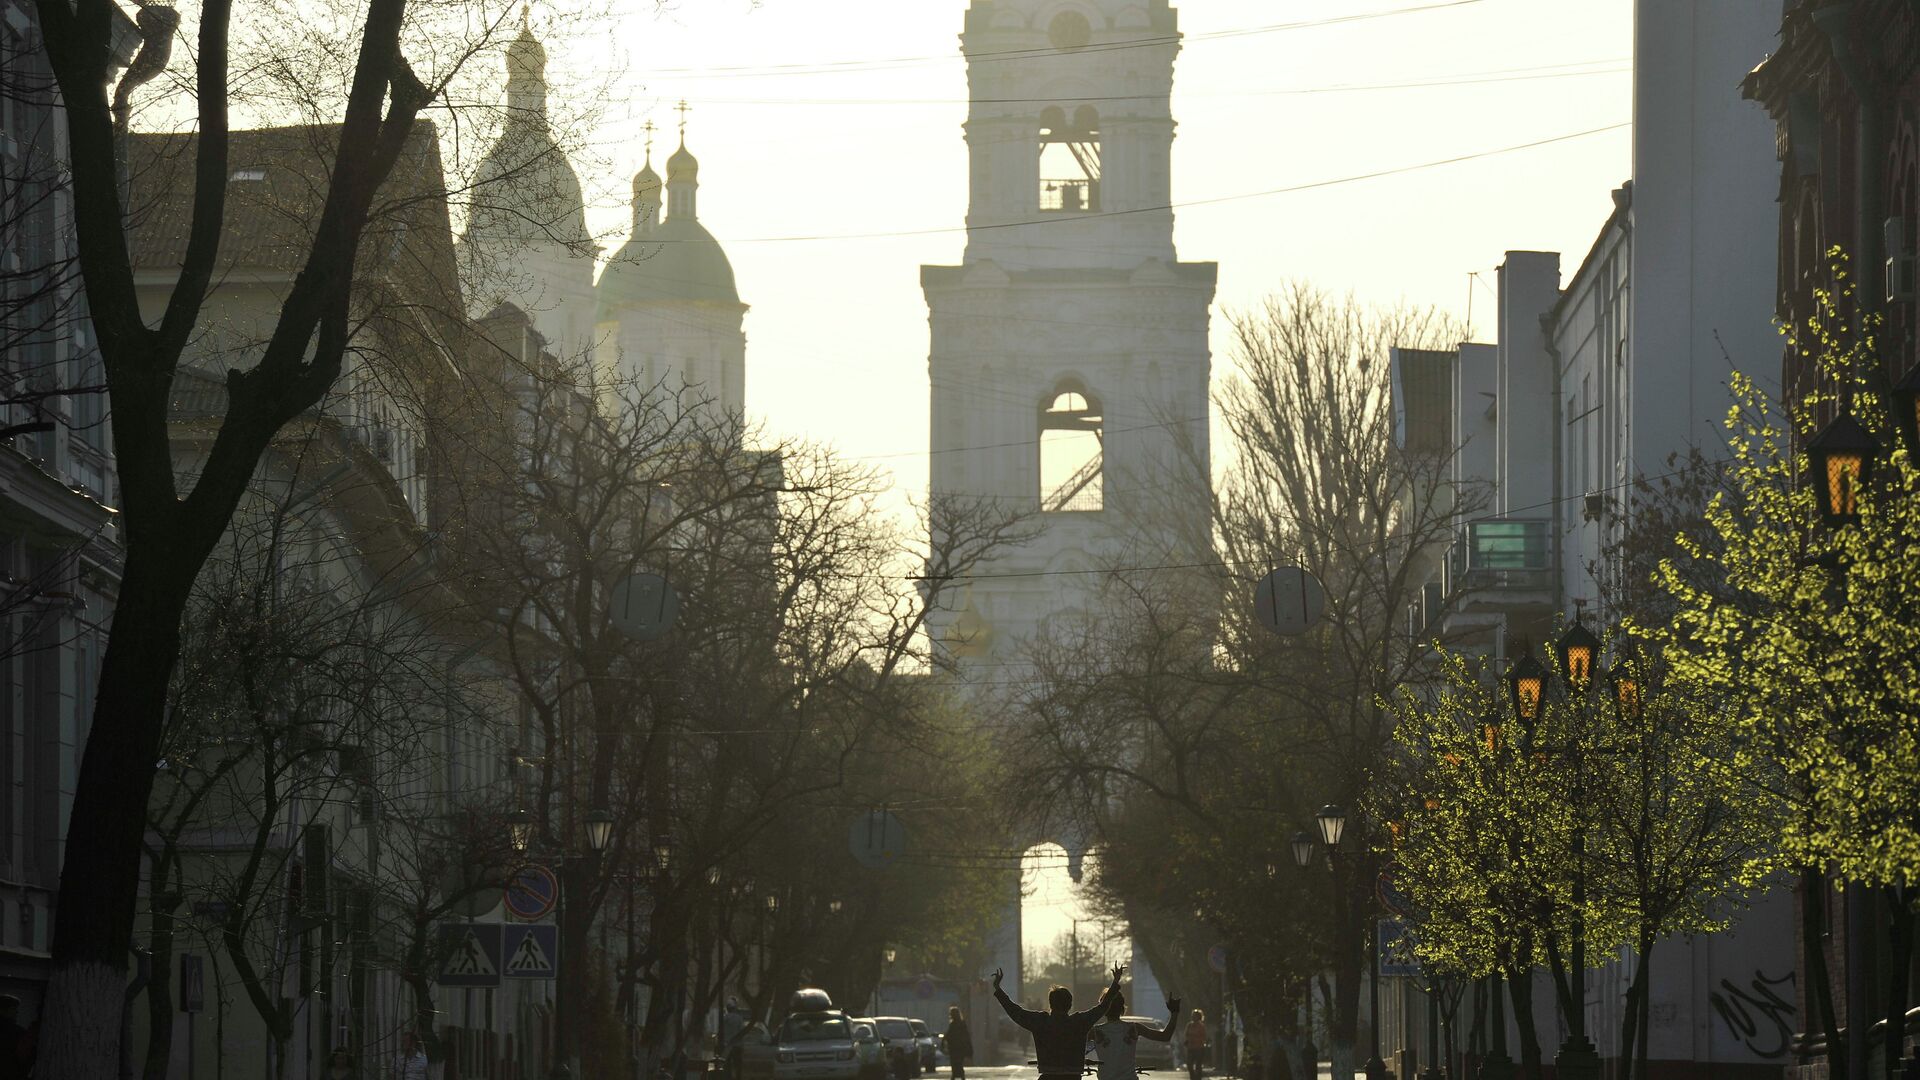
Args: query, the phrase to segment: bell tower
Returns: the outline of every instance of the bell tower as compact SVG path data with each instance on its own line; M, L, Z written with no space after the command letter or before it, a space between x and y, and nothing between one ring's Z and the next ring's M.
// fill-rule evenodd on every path
M1175 131L1169 98L1180 35L1168 0L972 0L961 37L970 87L968 240L961 265L921 267L930 320L932 528L940 535L945 496L985 496L1041 514L1041 535L983 567L930 626L937 646L983 683L1017 678L1022 649L1054 619L1093 616L1103 567L1190 563L1208 515L1209 316L1217 265L1179 261L1174 245L1170 158Z

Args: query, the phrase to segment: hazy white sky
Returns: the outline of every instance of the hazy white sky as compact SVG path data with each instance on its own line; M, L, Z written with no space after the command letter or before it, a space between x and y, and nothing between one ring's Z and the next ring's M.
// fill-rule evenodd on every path
M1472 287L1469 272L1491 270L1506 249L1558 249L1575 266L1610 209L1609 193L1629 172L1625 126L1528 149L1302 190L1262 193L1416 166L1627 123L1630 117L1631 0L1480 0L1333 25L1284 27L1340 15L1431 6L1436 0L1191 0L1178 8L1187 42L1176 66L1174 201L1180 255L1220 263L1214 330L1216 381L1230 368L1222 317L1294 276L1371 300L1436 304L1465 317L1471 289L1475 324L1490 325L1492 277ZM555 92L605 87L608 70L624 73L592 143L604 161L580 161L596 230L625 230L627 182L642 160L642 122L658 124L657 165L672 148L678 99L689 101L688 144L701 160L701 218L729 251L748 313L747 409L777 432L819 438L892 471L903 496L926 489L927 325L918 265L959 261L966 196L965 75L957 46L966 0L685 0L659 10L650 0L619 0L630 7L609 37L548 41Z
M1609 192L1629 174L1631 0L1483 0L1334 25L1274 28L1339 15L1427 6L1435 0L1192 0L1178 7L1187 42L1176 67L1174 201L1182 258L1220 264L1213 339L1216 382L1231 369L1222 313L1245 307L1290 277L1373 301L1433 304L1488 328L1493 310L1492 270L1506 249L1560 250L1564 270L1576 265L1610 210ZM549 41L555 85L604 86L609 69L627 73L594 141L605 162L580 162L596 231L625 229L627 180L641 163L643 122L658 124L657 164L672 150L678 99L689 101L688 144L701 160L700 216L729 252L748 313L747 409L776 432L821 439L892 472L899 501L925 492L928 402L926 309L917 283L920 264L959 261L966 196L965 75L957 46L966 0L683 0L661 12L648 0L621 0L632 8L608 41ZM1048 942L1081 913L1062 869L1034 879L1024 935L1029 944ZM1428 167L1417 166L1613 127L1546 145Z

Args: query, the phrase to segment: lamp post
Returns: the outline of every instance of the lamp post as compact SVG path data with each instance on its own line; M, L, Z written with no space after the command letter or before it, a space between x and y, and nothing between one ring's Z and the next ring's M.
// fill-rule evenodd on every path
M1585 832L1583 821L1576 819L1572 840L1574 865L1569 1031L1554 1060L1558 1080L1598 1080L1603 1065L1586 1032L1585 996L1586 982L1586 925L1584 907L1586 901ZM1601 642L1576 619L1559 643L1557 659L1561 681L1575 699L1588 693L1596 684L1596 662ZM1574 763L1574 796L1576 815L1582 812L1584 771L1583 746L1577 735L1567 744ZM1534 704L1536 722L1544 704L1544 682Z
M590 854L586 858L599 858L609 846L615 823L614 815L608 809L596 807L583 815L581 821ZM554 1015L553 1061L549 1073L550 1080L570 1080L572 1075L567 1060L569 1042L566 1022L570 1008L557 1000ZM580 858L569 853L564 846L558 854L558 863L561 869L560 884L554 907L556 925L561 928L560 953L564 964L571 942L567 922L568 891L567 883L573 876L566 872L569 863ZM525 855L532 846L535 832L535 817L525 809L518 809L508 816L508 840L517 854Z
M1339 921L1344 915L1339 875L1340 846L1347 824L1347 811L1338 804L1325 804L1314 816L1321 844L1327 852L1337 937ZM1373 968L1366 976L1370 994L1370 1057L1363 1067L1367 1080L1392 1080L1379 1052L1379 1008L1377 920L1369 919L1366 956ZM1296 863L1304 868L1312 862L1313 839L1302 831L1296 834L1291 843Z

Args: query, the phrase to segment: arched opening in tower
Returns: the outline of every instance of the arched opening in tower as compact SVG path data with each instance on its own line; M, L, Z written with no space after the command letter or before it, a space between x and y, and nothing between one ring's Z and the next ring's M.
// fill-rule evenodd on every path
M1060 106L1050 106L1042 111L1039 128L1039 178L1038 209L1043 212L1093 212L1099 210L1102 158L1098 112L1090 106L1082 105L1077 108L1070 120Z
M1062 383L1041 412L1039 450L1041 509L1047 512L1076 511L1098 511L1104 509L1103 420L1099 404L1076 382Z
M1097 874L1097 853L1085 853L1077 857L1059 843L1045 842L1029 847L1022 856L1022 901L1021 906L1022 974L1021 998L1025 1003L1042 1008L1052 986L1065 986L1073 992L1077 1009L1091 1006L1105 989L1112 965L1130 963L1131 946L1125 922L1102 907L1092 881ZM1080 880L1074 881L1076 867Z

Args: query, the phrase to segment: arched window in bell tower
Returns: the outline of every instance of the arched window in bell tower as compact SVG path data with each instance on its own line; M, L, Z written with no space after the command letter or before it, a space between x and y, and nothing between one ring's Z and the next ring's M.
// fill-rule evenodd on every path
M1043 212L1090 212L1100 210L1101 147L1098 112L1090 106L1081 104L1069 119L1061 106L1049 106L1041 112L1039 130L1039 180L1038 209Z
M1099 403L1089 395L1078 379L1061 381L1042 409L1039 418L1039 467L1041 509L1046 512L1090 512L1104 509L1103 418Z

